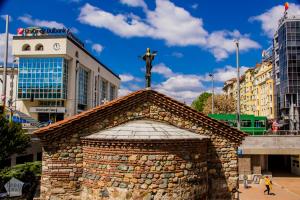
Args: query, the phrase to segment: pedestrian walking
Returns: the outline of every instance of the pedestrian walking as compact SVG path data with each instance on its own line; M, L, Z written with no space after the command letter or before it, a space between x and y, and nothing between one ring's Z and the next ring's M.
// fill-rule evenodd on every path
M270 195L270 191L272 188L272 182L267 175L264 179L265 183L266 189L264 192L264 195L267 191L268 195Z
M248 184L247 179L248 181L248 176L245 174L243 177L244 188L247 189L248 188Z

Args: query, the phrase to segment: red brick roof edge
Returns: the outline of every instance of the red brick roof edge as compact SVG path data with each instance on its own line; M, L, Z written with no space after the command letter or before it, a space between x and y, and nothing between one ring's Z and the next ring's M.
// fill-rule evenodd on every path
M216 129L221 132L226 136L240 142L247 136L247 134L222 122L218 121L207 116L182 103L175 100L171 98L152 89L147 88L145 89L139 90L131 93L125 96L118 98L107 103L103 104L91 109L63 120L47 126L39 129L32 133L40 137L44 135L44 134L48 134L52 132L56 132L60 129L64 128L67 126L71 126L75 123L83 119L88 117L94 113L103 111L112 107L119 104L128 102L129 99L131 103L140 97L144 98L153 95L155 98L152 99L152 101L159 101L159 103L171 104L179 109L183 109L189 113L190 118L193 118L193 120L198 121L210 128Z

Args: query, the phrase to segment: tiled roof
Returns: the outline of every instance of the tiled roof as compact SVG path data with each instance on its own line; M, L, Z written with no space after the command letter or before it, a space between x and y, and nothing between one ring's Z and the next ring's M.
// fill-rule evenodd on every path
M153 103L164 107L175 112L183 117L211 130L216 130L217 133L237 142L241 142L247 134L229 126L229 125L213 119L195 110L190 107L171 98L165 95L151 89L143 89L129 94L89 110L50 125L37 130L33 133L42 138L44 135L61 134L60 136L61 138L65 130L71 131L70 130L82 129L88 127L104 117L113 115L113 113L121 110L127 107L141 103L149 101Z
M88 136L84 137L84 139L109 140L115 139L120 140L201 140L208 137L191 132L185 129L178 128L169 124L156 121L148 120L134 120L118 126L100 131L92 134Z

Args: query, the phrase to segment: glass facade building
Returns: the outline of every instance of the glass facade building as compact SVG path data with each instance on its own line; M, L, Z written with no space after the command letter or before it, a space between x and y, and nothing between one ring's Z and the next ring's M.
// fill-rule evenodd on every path
M283 119L287 119L289 122L289 129L298 129L299 125L297 125L293 122L299 123L298 115L298 111L300 104L300 19L294 19L283 18L279 26L277 33L274 38L274 53L275 57L274 64L275 88L277 113L277 117Z
M67 97L68 68L68 63L66 59L59 57L49 57L45 58L39 57L32 57L28 58L24 57L20 57L19 62L18 88L18 98L23 99L66 99Z

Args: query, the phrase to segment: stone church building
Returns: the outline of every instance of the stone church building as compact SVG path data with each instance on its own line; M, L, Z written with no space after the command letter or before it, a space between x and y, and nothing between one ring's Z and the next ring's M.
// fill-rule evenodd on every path
M236 129L232 128L225 124L212 119L183 104L153 90L145 88L90 110L38 130L34 133L42 140L43 152L41 187L41 199L85 199L89 200L112 199L156 200L165 199L175 200L200 199L232 199L234 195L232 190L238 187L238 165L237 148L246 135Z

